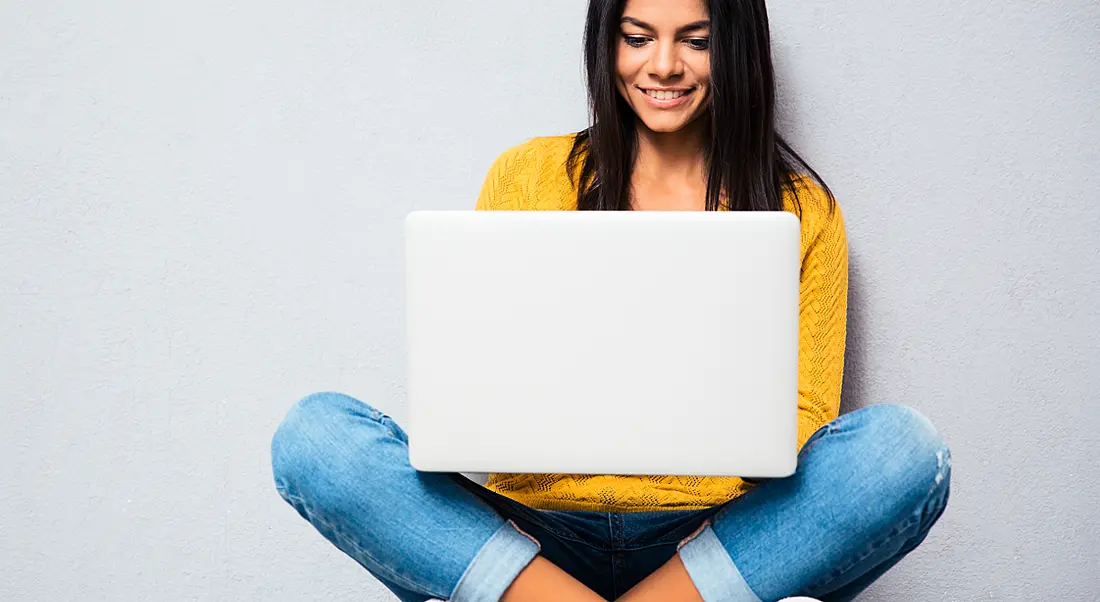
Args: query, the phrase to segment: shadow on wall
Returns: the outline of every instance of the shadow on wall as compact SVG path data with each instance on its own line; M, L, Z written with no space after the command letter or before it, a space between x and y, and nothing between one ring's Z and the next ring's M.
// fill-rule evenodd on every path
M862 293L864 289L861 273L858 267L858 257L849 256L849 282L845 356L840 409L841 415L864 407L874 402L866 398L864 385L867 381L866 374L866 352L865 337L871 336L866 331L866 319L867 311Z

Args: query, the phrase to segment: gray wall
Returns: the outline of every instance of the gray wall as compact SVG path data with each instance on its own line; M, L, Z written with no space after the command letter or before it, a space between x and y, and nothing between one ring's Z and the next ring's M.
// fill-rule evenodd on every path
M268 461L270 435L290 403L312 390L343 390L404 418L400 219L413 208L469 208L495 154L529 137L575 130L586 120L578 50L585 2L327 2L162 2L9 0L0 4L0 512L0 598L16 600L389 600L382 587L314 532L274 492ZM954 448L952 504L925 544L870 590L867 600L1093 600L1100 596L1098 448L1100 232L1100 5L1092 0L1002 1L786 0L771 5L783 105L782 128L826 176L845 208L851 247L851 302L845 409L878 402L907 402L931 416Z

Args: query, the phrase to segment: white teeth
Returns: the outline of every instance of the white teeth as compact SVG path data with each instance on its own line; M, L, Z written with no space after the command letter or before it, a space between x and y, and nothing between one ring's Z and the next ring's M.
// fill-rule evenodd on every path
M678 98L686 94L689 90L672 91L658 90L644 90L646 94L653 98L660 100L669 100Z

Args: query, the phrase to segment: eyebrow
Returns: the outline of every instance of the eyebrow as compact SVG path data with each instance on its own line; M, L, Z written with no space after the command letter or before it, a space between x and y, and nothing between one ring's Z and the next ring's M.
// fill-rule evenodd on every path
M710 26L710 20L701 20L682 26L676 30L676 34L679 35L688 32L706 28ZM622 18L620 23L630 23L640 28L645 29L651 32L656 32L656 28L646 22L627 16Z

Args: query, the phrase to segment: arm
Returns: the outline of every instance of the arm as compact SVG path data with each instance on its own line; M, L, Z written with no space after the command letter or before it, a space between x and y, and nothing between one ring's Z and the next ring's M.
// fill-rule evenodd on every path
M798 449L802 447L814 432L838 416L844 364L848 283L848 246L843 217L839 205L835 206L830 214L825 193L814 185L800 195L803 207L803 248L800 287L800 316L798 390Z
M475 210L489 210L498 204L498 198L499 196L497 182L500 178L499 159L491 166L485 178L475 206Z

